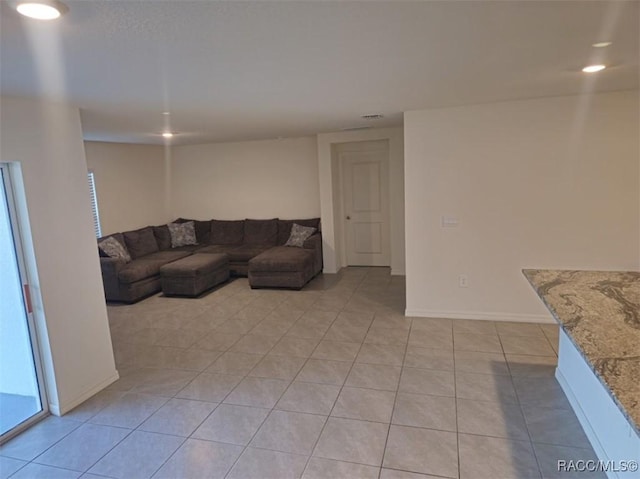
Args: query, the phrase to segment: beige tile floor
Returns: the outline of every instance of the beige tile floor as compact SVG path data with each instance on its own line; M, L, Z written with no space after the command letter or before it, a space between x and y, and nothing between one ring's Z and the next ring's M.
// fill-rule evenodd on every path
M556 472L556 460L595 458L591 448L553 375L556 362L557 328L551 325L415 318L404 318L404 278L391 276L387 268L348 268L339 275L318 277L302 291L250 290L246 278L237 279L199 299L152 297L137 304L108 306L116 362L121 379L62 418L50 417L0 448L0 478L75 478L79 477L146 478L379 478L386 479L442 477L478 479L574 477ZM595 477L582 472L579 478Z

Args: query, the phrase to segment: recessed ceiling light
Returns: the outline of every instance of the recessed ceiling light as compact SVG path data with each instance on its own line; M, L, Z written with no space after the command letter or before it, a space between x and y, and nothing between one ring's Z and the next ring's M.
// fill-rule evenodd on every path
M59 18L60 16L68 11L68 7L59 1L57 0L33 0L29 1L21 1L17 3L16 10L21 14L30 18L41 20L51 20Z
M168 111L163 111L162 114L165 115L170 115L170 112Z
M592 44L593 47L598 48L602 48L610 46L613 43L611 42L600 42Z
M586 73L593 73L598 72L604 70L607 66L600 64L596 65L590 65L583 68L582 71Z
M162 133L162 135L164 138L171 138L175 135L171 132L166 132Z

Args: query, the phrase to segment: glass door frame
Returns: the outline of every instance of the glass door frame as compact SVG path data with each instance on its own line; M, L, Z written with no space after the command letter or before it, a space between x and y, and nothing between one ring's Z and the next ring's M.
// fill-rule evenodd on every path
M46 392L45 378L41 360L39 339L33 312L33 304L29 285L31 284L25 259L23 243L23 237L20 220L26 218L19 218L18 210L16 204L15 189L13 183L15 177L12 164L0 162L0 179L3 183L6 198L0 197L0 207L6 207L2 203L6 201L11 229L18 272L22 285L22 299L30 342L34 366L40 397L41 411L22 422L0 436L0 444L4 443L49 415L49 405Z

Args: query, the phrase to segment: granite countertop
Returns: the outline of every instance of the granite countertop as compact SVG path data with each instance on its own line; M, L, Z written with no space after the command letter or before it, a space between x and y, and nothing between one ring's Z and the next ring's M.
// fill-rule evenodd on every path
M523 270L524 274L564 330L638 433L640 434L640 272L563 271L559 270Z

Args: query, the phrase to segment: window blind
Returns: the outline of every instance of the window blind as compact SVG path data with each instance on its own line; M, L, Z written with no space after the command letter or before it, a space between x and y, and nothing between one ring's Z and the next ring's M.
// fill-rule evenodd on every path
M93 218L94 230L97 238L102 237L101 230L97 198L95 186L94 174L90 171L88 174L88 181L89 185Z

